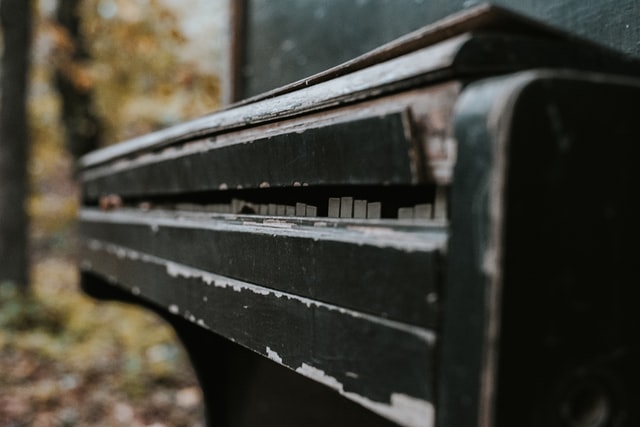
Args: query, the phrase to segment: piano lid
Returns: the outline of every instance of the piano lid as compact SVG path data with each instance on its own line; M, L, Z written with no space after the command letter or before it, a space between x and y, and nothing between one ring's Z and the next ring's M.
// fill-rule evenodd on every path
M297 116L339 105L344 105L413 87L450 79L472 79L530 68L569 68L618 74L635 75L640 74L640 61L499 7L491 5L482 5L459 13L406 35L341 65L210 114L89 153L80 159L79 166L84 169L125 157L187 141L286 118Z

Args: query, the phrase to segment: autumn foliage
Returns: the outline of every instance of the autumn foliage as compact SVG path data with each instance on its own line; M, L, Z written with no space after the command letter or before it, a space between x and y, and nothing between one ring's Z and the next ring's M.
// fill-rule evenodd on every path
M69 154L68 126L97 126L83 121L87 114L71 115L80 118L65 122L64 103L56 83L56 73L61 73L77 93L88 100L86 108L97 120L99 144L107 145L213 111L219 106L219 82L213 60L202 48L214 42L216 31L194 31L194 25L208 25L202 11L211 12L213 3L206 0L81 0L78 9L81 41L57 19L56 1L36 1L28 104L29 126L32 143L30 147L28 212L31 218L30 227L33 293L19 297L10 283L0 284L0 425L48 426L52 425L197 425L201 420L199 391L184 355L171 330L154 317L140 310L91 301L77 290L78 275L75 260L75 219L78 207L78 190L74 178L74 157ZM203 39L201 34L212 34L211 39Z

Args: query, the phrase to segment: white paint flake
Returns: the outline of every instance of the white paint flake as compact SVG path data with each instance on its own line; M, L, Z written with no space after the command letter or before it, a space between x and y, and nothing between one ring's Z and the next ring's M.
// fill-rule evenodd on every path
M179 312L179 307L177 305L173 304L171 304L168 309L173 314L178 314Z
M260 286L223 276L211 273L195 268L119 246L91 239L87 243L90 249L95 251L99 250L126 258L164 267L168 275L175 278L197 279L208 285L220 288L229 288L237 292L250 292L259 295L285 299L310 307L317 307L336 312L356 318L365 318L370 321L409 333L434 346L437 338L435 332L392 320L378 317L304 297ZM178 314L178 307L172 304L168 310L174 314Z
M392 393L390 399L390 403L375 402L354 392L344 391L343 384L333 377L328 375L323 371L304 363L295 371L307 377L323 384L335 390L340 394L349 399L354 401L371 410L401 425L408 427L433 427L435 424L435 410L433 404L425 400L416 398L402 393Z
M266 348L266 354L268 358L280 364L283 364L283 360L276 351L272 350L268 345Z

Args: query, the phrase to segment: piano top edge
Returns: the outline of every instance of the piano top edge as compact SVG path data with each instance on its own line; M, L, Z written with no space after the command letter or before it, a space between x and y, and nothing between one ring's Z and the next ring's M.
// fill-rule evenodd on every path
M80 169L90 168L137 153L191 140L245 126L253 126L312 112L337 105L369 99L385 92L384 88L420 76L421 84L457 78L460 72L455 70L456 56L469 40L483 32L505 31L509 34L541 37L568 42L573 46L577 43L589 48L595 48L599 55L620 59L620 64L631 63L627 58L592 42L583 40L562 31L494 5L481 5L449 17L399 38L352 60L310 77L238 103L219 111L115 144L92 152L82 157L78 164ZM388 73L408 65L415 68L412 75L394 74L384 83L372 83L372 69L379 69ZM305 97L312 98L315 104L299 110L300 100ZM496 67L495 74L505 72L504 67ZM354 82L359 84L359 90L352 90Z

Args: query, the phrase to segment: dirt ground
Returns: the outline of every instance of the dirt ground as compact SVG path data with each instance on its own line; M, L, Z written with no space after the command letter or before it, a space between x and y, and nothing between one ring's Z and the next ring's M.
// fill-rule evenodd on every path
M21 295L12 284L0 283L0 427L97 426L147 426L159 427L202 426L202 397L195 378L184 352L171 330L159 319L139 309L114 303L99 303L83 295L78 289L78 275L75 259L75 217L77 210L77 189L71 177L71 166L68 159L61 157L47 163L47 178L33 180L34 191L29 208L32 218L32 293L27 296Z

